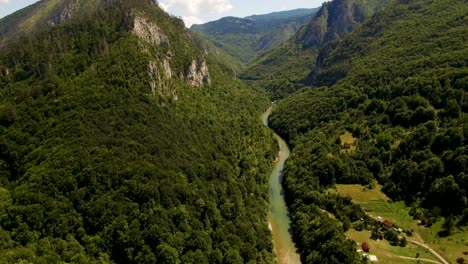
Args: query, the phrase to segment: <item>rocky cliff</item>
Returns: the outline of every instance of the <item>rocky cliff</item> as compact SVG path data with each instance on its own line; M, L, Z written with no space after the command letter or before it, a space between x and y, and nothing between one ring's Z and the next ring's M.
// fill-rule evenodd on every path
M140 47L142 51L149 54L153 57L148 63L148 69L149 83L152 94L177 100L178 98L176 89L171 88L171 78L179 78L194 87L199 87L203 85L210 85L211 83L208 67L204 58L200 59L195 57L178 72L171 66L171 62L176 52L172 46L169 38L157 23L148 17L143 13L131 13L132 27L131 32L141 40ZM150 46L148 49L148 43ZM153 51L152 53L149 49Z
M360 0L334 0L336 1L326 2L314 18L297 37L297 41L301 43L306 48L320 48L323 44L335 39L351 31L359 25L374 12L377 7L388 1L380 1L377 5L375 0L368 1Z
M354 29L372 15L377 9L385 4L388 0L336 0L324 3L320 9L310 22L301 28L295 35L282 45L275 48L259 57L241 76L241 78L254 81L259 85L273 94L274 99L281 98L301 88L310 73L313 69L321 66L320 61L316 61L322 48L328 43L341 37Z

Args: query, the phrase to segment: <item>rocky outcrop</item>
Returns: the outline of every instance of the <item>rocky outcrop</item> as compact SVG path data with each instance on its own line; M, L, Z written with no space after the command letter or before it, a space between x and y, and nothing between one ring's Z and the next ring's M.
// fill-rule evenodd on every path
M80 0L72 0L74 1L70 1L63 5L60 5L56 7L57 11L51 14L53 14L53 15L48 22L49 26L52 26L63 23L71 19L75 14L78 8L78 7Z
M315 17L307 27L303 34L299 36L298 40L306 48L319 48L324 44L337 38L351 31L373 13L373 11L371 7L372 5L364 1L358 0L337 0L325 3Z
M192 62L189 68L189 70L187 74L186 79L189 83L191 85L195 87L199 87L206 84L207 85L211 85L211 81L206 61L202 61L200 64L197 60L192 60Z
M205 60L200 61L193 59L190 65L185 76L183 73L178 74L173 71L170 64L170 61L173 55L172 52L168 52L162 60L151 60L148 65L147 69L149 78L149 84L151 92L154 96L160 96L167 99L178 100L177 91L171 84L171 80L174 78L179 78L187 82L194 87L199 87L203 85L210 85L211 83L208 67Z
M157 64L158 63L154 61L150 61L148 67L148 74L150 78L150 83L151 91L153 95L156 95L157 87L158 87L158 83L160 83L161 79L158 68Z
M169 61L167 59L163 61L161 67L157 61L150 61L148 67L148 73L150 80L149 82L151 90L151 93L155 96L157 95L163 98L170 99L175 101L178 99L177 90L170 85L170 80L172 77L172 71L170 67ZM163 73L160 72L163 71Z
M171 79L173 74L172 71L169 61L169 58L167 58L163 59L163 63L162 61L165 76L167 79Z
M194 87L199 87L206 84L210 86L211 82L207 65L205 60L202 61L193 59L188 69L177 69L177 67L175 72L171 66L171 61L175 55L173 50L169 49L164 53L160 52L167 49L156 49L152 51L150 47L162 47L166 48L170 47L170 42L168 37L156 23L147 18L142 14L135 12L131 13L133 24L132 33L142 40L139 44L141 50L154 58L149 62L148 67L149 84L152 94L166 99L177 100L177 92L171 84L173 78L179 78L187 82Z
M328 9L322 8L313 21L313 22L309 24L304 35L302 35L301 41L305 47L319 47L324 41L325 34L327 33L328 23L327 24L328 18Z
M134 14L133 24L133 28L132 32L138 37L143 40L153 45L158 46L169 46L169 39L163 31L153 22L144 16L138 14Z

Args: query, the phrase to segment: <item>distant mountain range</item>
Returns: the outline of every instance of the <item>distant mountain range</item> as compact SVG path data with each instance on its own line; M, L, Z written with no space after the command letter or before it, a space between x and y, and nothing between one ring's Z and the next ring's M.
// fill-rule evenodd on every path
M313 16L318 10L318 7L313 9L299 9L274 13L263 15L254 15L243 18L231 17L226 17L219 20L200 25L193 25L190 29L191 31L201 33L214 43L214 45L222 49L245 64L249 63L259 55L286 41L298 31L300 27L311 20Z

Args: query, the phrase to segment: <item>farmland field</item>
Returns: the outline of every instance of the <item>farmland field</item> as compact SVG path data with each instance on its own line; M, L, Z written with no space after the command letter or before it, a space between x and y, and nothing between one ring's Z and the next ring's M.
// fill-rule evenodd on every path
M359 204L370 216L375 217L379 216L396 224L400 227L407 230L413 230L421 236L425 243L435 250L451 263L456 263L456 258L463 257L468 261L468 256L462 253L468 251L468 231L461 229L457 229L451 236L443 238L438 236L437 233L442 230L443 217L441 218L430 228L417 225L417 221L412 218L409 214L410 208L405 205L404 202L392 202L381 190L382 186L374 182L374 189L369 189L361 185L336 185L336 190L330 190L331 192L335 191L340 194L345 196L349 195L355 203ZM421 257L435 259L428 253L423 255L420 251L426 252L422 249L411 249L416 246L408 244L408 248L393 247L386 241L377 242L369 239L370 235L369 231L358 232L354 230L350 230L346 234L356 241L361 243L365 241L383 252L379 255L385 259L379 261L379 263L406 263L403 260L391 255L397 255L413 257L418 251ZM415 263L410 261L407 263ZM374 255L379 256L373 252Z
M360 232L352 229L345 233L349 237L358 243L357 247L360 248L360 246L363 242L367 242L369 245L371 250L368 254L377 256L378 260L378 263L389 264L398 264L415 263L415 261L402 259L398 256L403 256L408 257L415 258L418 253L420 258L436 260L433 256L424 249L408 243L407 247L392 246L388 241L384 240L378 241L370 239L371 233L366 230Z

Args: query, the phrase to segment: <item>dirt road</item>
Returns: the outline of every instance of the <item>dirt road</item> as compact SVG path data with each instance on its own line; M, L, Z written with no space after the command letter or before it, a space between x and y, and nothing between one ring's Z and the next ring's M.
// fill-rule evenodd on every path
M427 245L423 242L419 242L415 240L411 240L411 244L412 243L416 245L424 248L430 251L431 253L432 254L439 259L441 263L446 264L450 264L450 263L446 261L443 257L434 250ZM418 234L419 239L422 241L422 239Z

